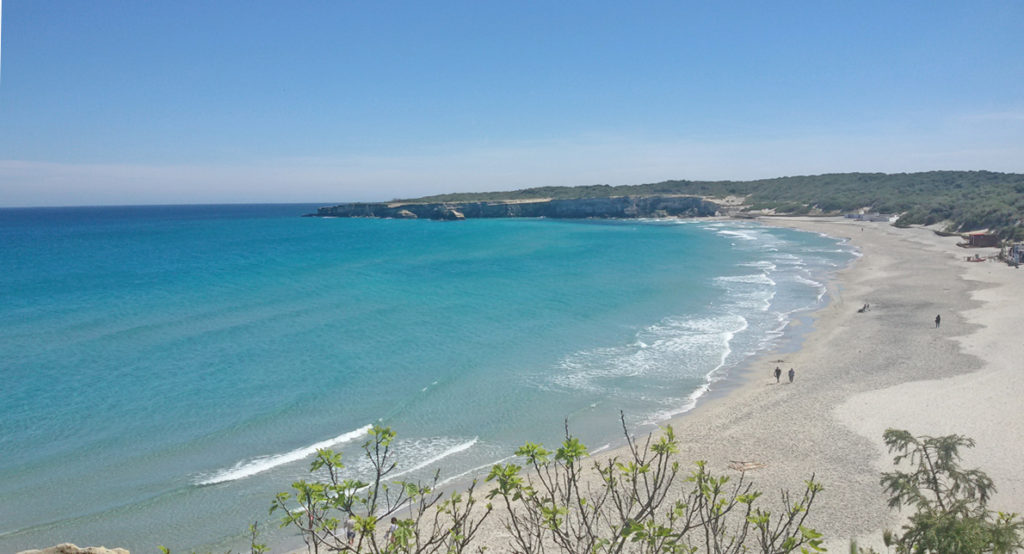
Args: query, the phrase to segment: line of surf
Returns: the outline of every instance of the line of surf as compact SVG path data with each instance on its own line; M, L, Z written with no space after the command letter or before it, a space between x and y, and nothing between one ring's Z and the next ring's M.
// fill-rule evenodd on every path
M395 479L399 477L423 468L451 455L466 450L474 445L478 441L478 437L475 437L471 440L448 449L438 455L424 461L411 468L407 469L389 477L389 479ZM443 485L469 473L486 467L490 467L493 464L488 464L464 472L454 477L443 480L437 486ZM350 489L350 493L358 494L369 489L371 485L367 485L356 489ZM305 512L306 508L302 506L297 506L291 510L300 513ZM386 508L382 507L375 513L378 515L385 513ZM494 463L497 464L512 458L511 456ZM410 501L406 500L399 508L407 504Z
M490 468L503 463L509 460L516 458L516 456L512 455L489 463L478 466L442 480L437 485L438 487L443 486L458 479L477 472L483 469Z
M197 481L196 484L201 486L210 485L246 478L269 470L282 465L300 460L315 454L317 450L332 447L358 438L364 435L372 428L369 424L357 429L327 440L322 441L281 454L259 457L246 461L240 462L231 468L222 470L207 478Z
M660 423L678 415L688 412L695 408L699 399L709 392L712 384L721 378L720 371L725 367L732 352L732 341L735 336L749 328L749 321L744 317L734 314L740 320L740 324L733 329L724 331L720 334L722 338L724 347L720 353L719 362L715 367L705 374L703 383L688 395L686 402L681 406L673 409L657 412L643 422L648 425Z
M411 473L424 468L437 462L447 457L466 450L472 447L478 441L478 437L475 437L468 441L450 448L433 457L426 460L410 468L400 472L390 478L394 478Z

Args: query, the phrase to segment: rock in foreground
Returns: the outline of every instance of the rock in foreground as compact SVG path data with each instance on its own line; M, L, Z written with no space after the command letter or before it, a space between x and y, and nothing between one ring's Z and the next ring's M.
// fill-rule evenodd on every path
M20 554L130 554L128 550L120 548L109 549L105 547L86 547L82 548L70 543L64 543L59 545L40 550L28 550L17 553Z

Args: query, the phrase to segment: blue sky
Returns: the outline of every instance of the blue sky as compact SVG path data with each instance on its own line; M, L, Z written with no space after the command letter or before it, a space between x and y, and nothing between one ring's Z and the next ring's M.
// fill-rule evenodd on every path
M379 200L444 192L498 190L544 185L633 184L671 179L746 179L832 172L967 169L1024 172L1024 2L489 2L77 1L5 0L0 41L0 206L222 202L321 202Z

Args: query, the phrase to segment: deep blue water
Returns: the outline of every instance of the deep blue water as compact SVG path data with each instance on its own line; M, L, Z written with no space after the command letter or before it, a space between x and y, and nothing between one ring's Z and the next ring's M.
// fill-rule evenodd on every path
M822 306L825 280L852 257L850 248L831 238L742 222L485 220L457 222L301 218L313 205L257 205L20 209L0 212L0 552L69 542L118 546L145 553L164 543L176 550L236 547L248 524L265 516L271 497L305 474L315 445L330 444L354 461L366 426L377 421L397 429L401 468L425 467L402 478L424 476L438 466L450 478L505 457L526 440L557 443L564 418L592 450L617 439L619 410L640 430L688 408L705 388L756 353L778 344L793 314Z

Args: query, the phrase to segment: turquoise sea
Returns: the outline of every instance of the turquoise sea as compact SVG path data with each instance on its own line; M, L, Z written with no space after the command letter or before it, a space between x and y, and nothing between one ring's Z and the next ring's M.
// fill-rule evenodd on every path
M453 222L300 218L316 205L230 205L0 210L0 553L70 542L153 552L160 543L177 551L238 549L255 519L272 528L266 512L273 495L304 475L316 446L343 450L354 474L364 471L357 454L367 426L377 421L395 428L402 479L426 477L439 467L445 480L482 472L527 440L557 444L565 420L592 451L618 441L620 409L638 432L692 407L697 398L756 354L785 344L787 322L826 303L824 282L855 255L850 246L829 237L737 221L573 221L512 219ZM290 531L274 530L271 544L293 542Z

